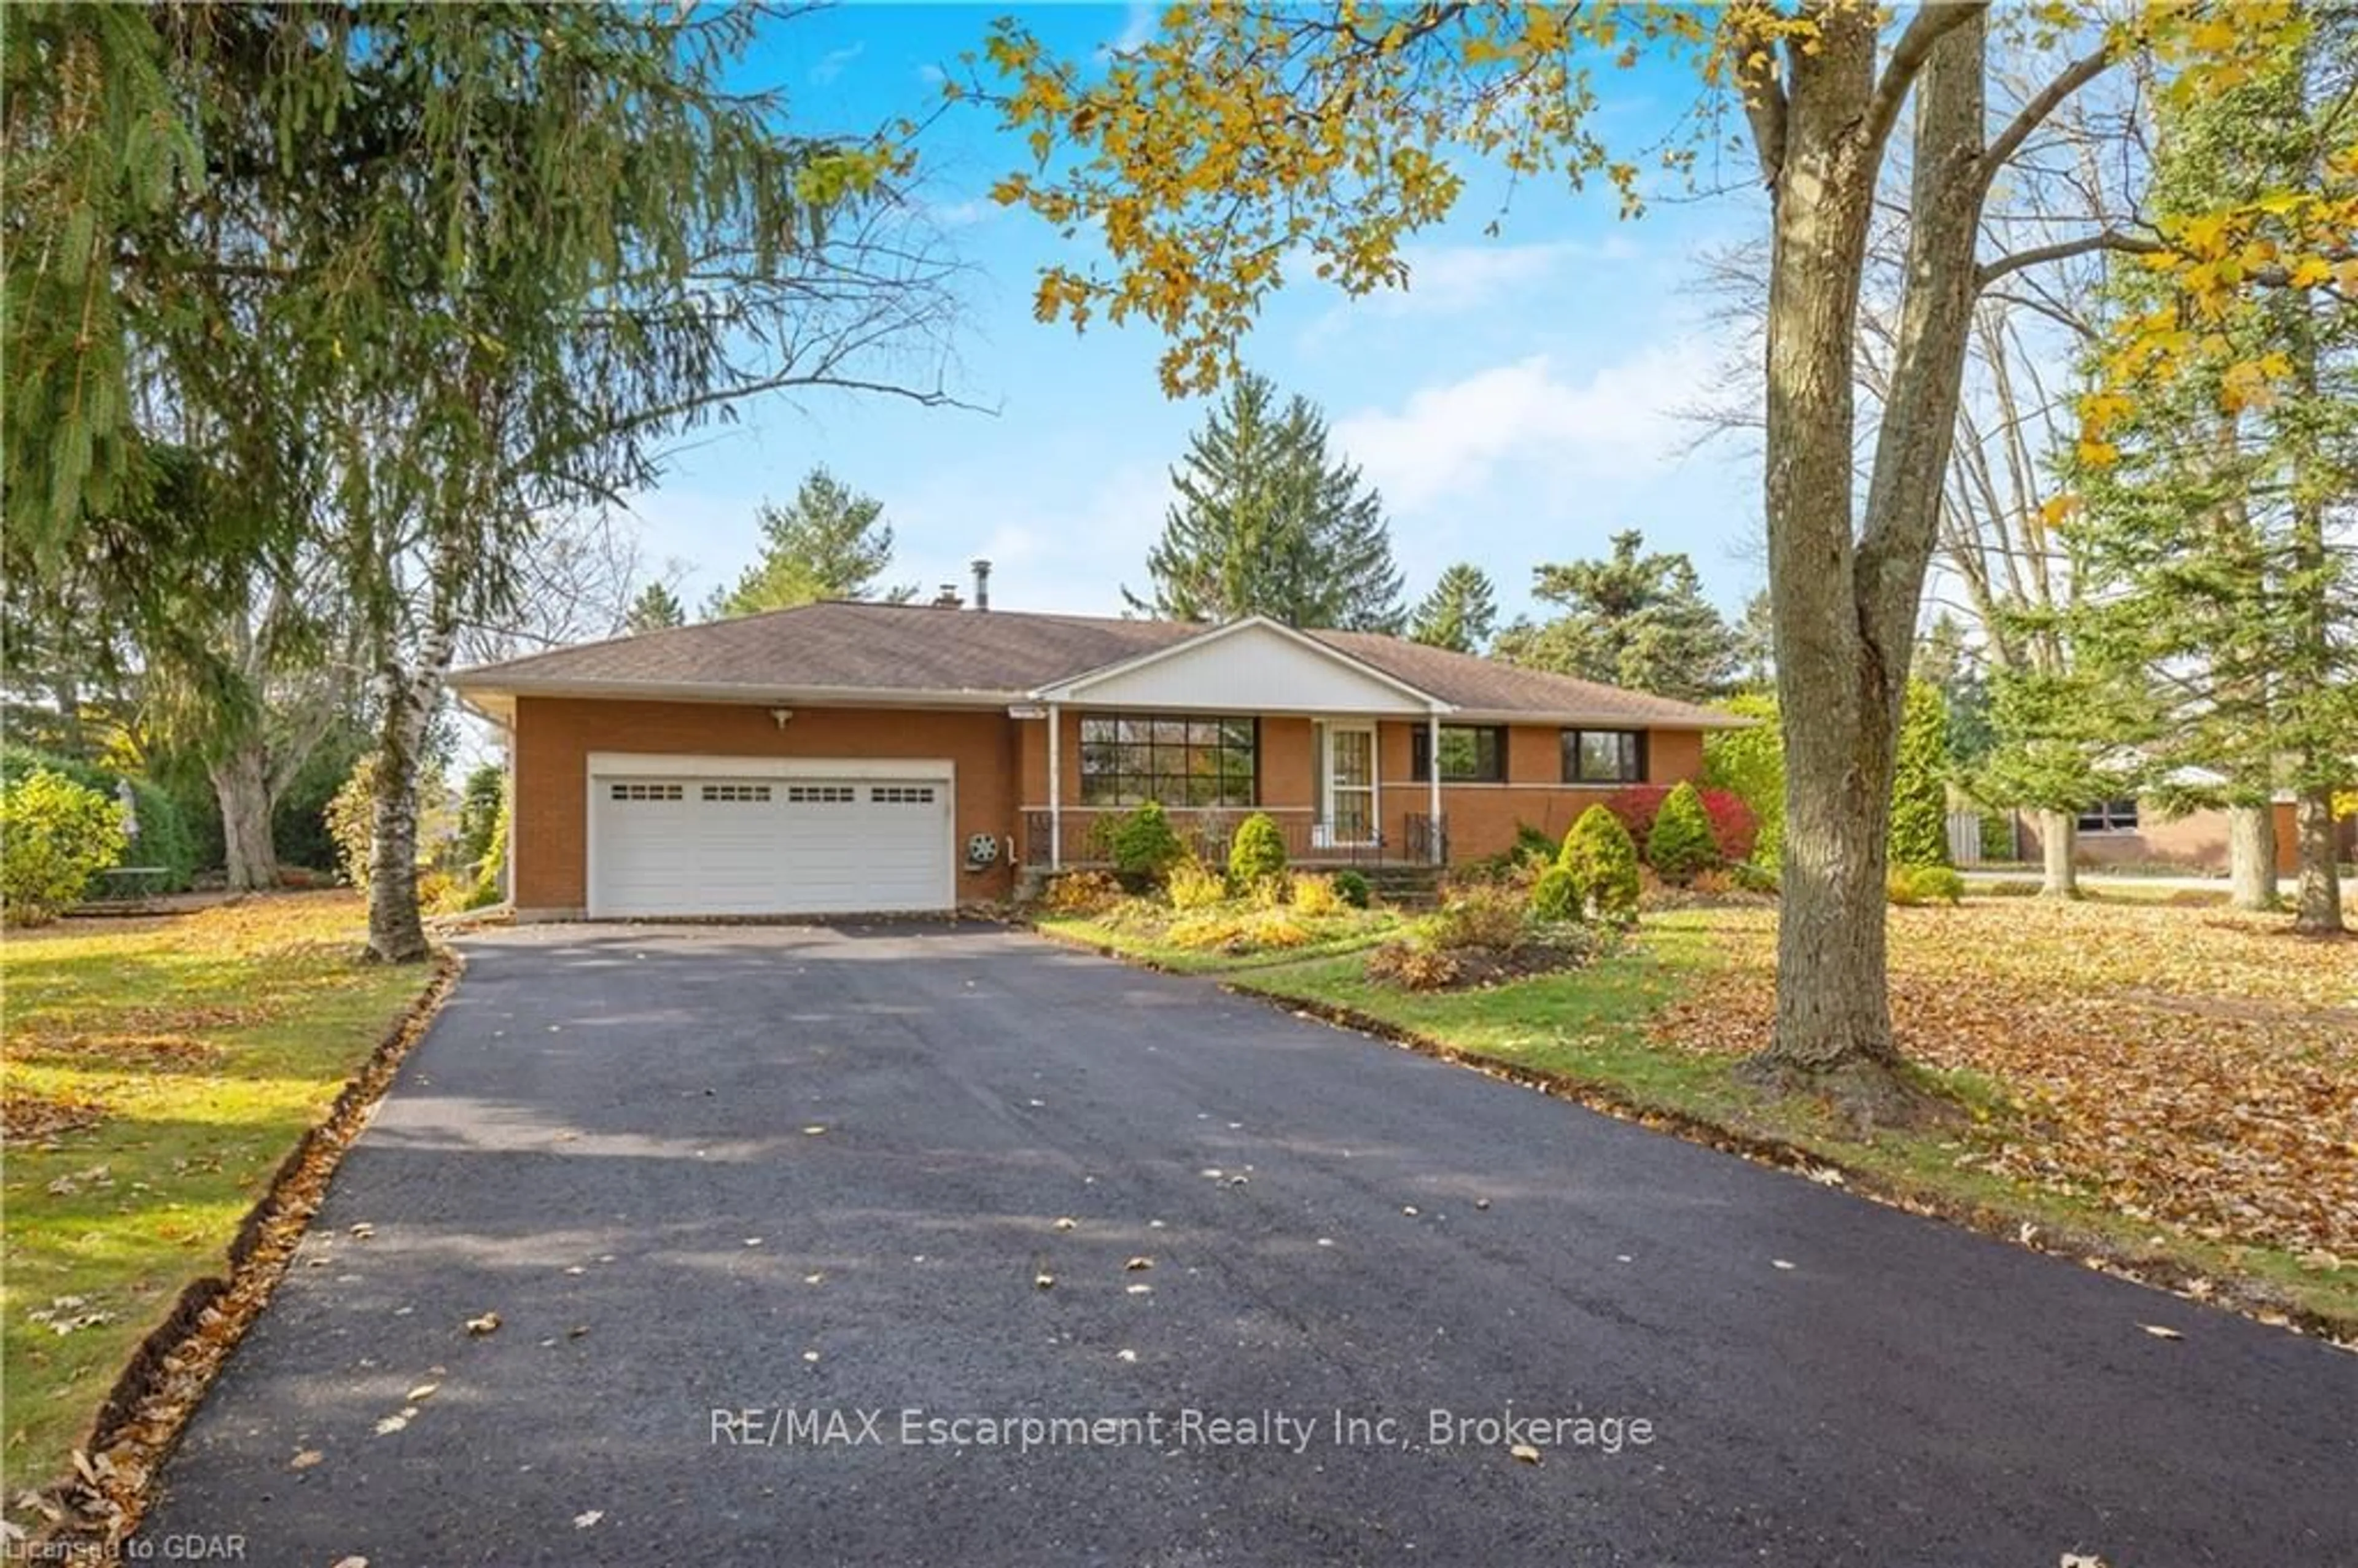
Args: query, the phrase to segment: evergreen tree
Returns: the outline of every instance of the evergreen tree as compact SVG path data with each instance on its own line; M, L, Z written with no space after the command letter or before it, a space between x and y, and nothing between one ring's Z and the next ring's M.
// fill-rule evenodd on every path
M1534 598L1559 607L1563 613L1544 623L1519 621L1500 633L1492 653L1508 662L1675 697L1700 699L1726 692L1737 675L1737 636L1704 596L1691 559L1682 553L1644 554L1642 532L1631 529L1614 535L1608 558L1534 568Z
M2180 789L2174 806L2223 805L2254 817L2278 786L2295 792L2300 878L2297 925L2313 933L2342 929L2330 803L2353 776L2352 737L2358 734L2358 549L2343 520L2358 493L2358 308L2339 296L2286 288L2227 321L2178 334L2172 375L2139 371L2094 399L2110 417L2104 441L2082 441L2073 457L2082 510L2065 524L2090 582L2072 629L2083 661L2142 692L2150 708L2147 765L2166 777L2191 764L2227 777L2207 798ZM2199 223L2223 201L2294 202L2352 171L2332 172L2358 61L2358 16L2330 9L2267 70L2223 92L2164 107L2152 200L2158 224ZM2171 287L2142 266L2119 265L2107 289L2113 319L2133 321L2180 308Z
M1497 614L1493 585L1485 573L1470 563L1459 562L1447 568L1411 617L1409 635L1416 642L1468 654L1479 653L1494 629Z
M1272 383L1249 373L1236 380L1190 439L1188 451L1171 477L1180 498L1167 512L1163 534L1148 557L1151 595L1122 593L1131 608L1166 619L1220 622L1259 613L1293 626L1393 632L1401 624L1401 577L1394 563L1379 494L1364 485L1357 467L1329 453L1327 424L1315 406L1297 394L1280 409Z
M1775 661L1772 607L1768 590L1760 589L1747 600L1743 612L1733 629L1737 683L1743 687L1766 691L1773 688L1775 681Z
M665 583L654 582L648 585L635 597L626 615L625 629L633 634L654 630L678 627L686 623L685 610L676 593Z
M905 602L915 595L914 584L878 593L876 583L891 563L894 543L893 528L882 519L882 503L874 497L852 491L820 465L805 477L793 502L783 507L765 502L757 514L764 541L761 557L741 575L734 588L716 595L708 608L714 618L739 616L829 600L882 599L888 602Z
M1898 741L1890 820L1890 860L1901 867L1943 866L1950 863L1946 827L1949 764L1947 705L1940 688L1926 680L1912 680L1909 686Z

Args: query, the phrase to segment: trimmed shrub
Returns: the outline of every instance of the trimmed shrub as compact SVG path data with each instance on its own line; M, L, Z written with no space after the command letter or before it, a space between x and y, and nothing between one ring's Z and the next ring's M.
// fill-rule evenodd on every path
M1228 900L1228 891L1225 878L1191 855L1185 855L1171 864L1166 874L1166 891L1174 910L1188 911L1216 907Z
M1188 852L1159 803L1149 800L1120 818L1110 831L1108 843L1109 857L1119 872L1158 881Z
M1552 863L1557 859L1561 849L1560 841L1538 827L1518 819L1512 852L1517 859Z
M45 768L35 768L18 780L0 787L0 913L11 925L43 925L81 899L92 875L116 863L126 841L120 807L106 795Z
M1752 858L1762 842L1759 816L1744 799L1729 789L1705 786L1694 789L1721 858L1734 860ZM1621 821L1635 844L1647 849L1650 865L1650 838L1660 810L1678 786L1652 784L1629 786L1608 795L1603 804Z
M1228 866L1229 881L1241 892L1253 892L1271 879L1281 878L1286 871L1286 854L1282 832L1273 819L1265 813L1254 812L1238 826L1230 847Z
M1942 902L1953 906L1961 903L1964 891L1963 878L1954 870L1945 866L1895 867L1887 873L1887 892L1889 903L1909 907Z
M1578 882L1570 871L1560 865L1552 865L1541 873L1531 890L1530 908L1532 918L1550 923L1578 921L1582 913L1582 897Z
M1606 805L1589 806L1565 838L1559 864L1573 876L1579 889L1582 905L1592 918L1627 924L1636 921L1639 892L1639 862L1635 844L1620 818Z
M1347 904L1358 909L1367 909L1371 902L1371 888L1365 876L1357 871L1347 869L1335 874L1331 881L1336 893Z
M1682 886L1721 860L1720 848L1696 788L1684 781L1672 788L1657 814L1646 843L1645 861L1668 883Z
M1290 903L1302 915L1314 917L1339 914L1347 906L1332 879L1325 876L1297 872L1291 878Z

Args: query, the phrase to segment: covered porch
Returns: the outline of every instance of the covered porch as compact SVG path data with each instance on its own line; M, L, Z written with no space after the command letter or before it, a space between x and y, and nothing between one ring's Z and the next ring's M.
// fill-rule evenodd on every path
M1109 833L1121 818L1149 801L1160 804L1183 838L1208 864L1224 862L1238 826L1257 811L1277 823L1291 861L1314 866L1445 864L1446 833L1439 780L1413 783L1404 776L1405 747L1382 743L1382 732L1414 726L1435 743L1447 704L1299 633L1266 622L1251 622L1063 683L1021 710L1022 792L1018 864L1050 871L1109 864Z

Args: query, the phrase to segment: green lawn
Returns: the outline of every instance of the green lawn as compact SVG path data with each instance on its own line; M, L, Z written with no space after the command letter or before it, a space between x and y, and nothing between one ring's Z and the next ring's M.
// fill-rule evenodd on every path
M1767 1094L1736 1076L1742 1052L1762 1044L1760 1017L1694 1047L1683 1043L1673 1004L1738 994L1764 1009L1771 982L1758 945L1774 935L1773 910L1694 910L1650 916L1628 946L1585 968L1476 989L1414 993L1367 979L1364 955L1186 955L1184 963L1104 922L1043 921L1046 934L1219 978L1235 989L1339 1013L1467 1061L1543 1078L1552 1089L1688 1135L1809 1166L1859 1191L2018 1238L2030 1226L2040 1246L2089 1255L2274 1319L2300 1315L2347 1336L2358 1331L2358 1266L2272 1239L2188 1224L2158 1226L2138 1203L2093 1180L2020 1180L1992 1166L2066 1136L2048 1126L2054 1101L2028 1108L2038 1087L2009 1076L2009 1059L1966 1039L1959 1049L1934 1053L1913 1045L1919 990L1909 980L1967 938L2024 952L2020 984L2044 986L2060 1003L2072 996L2064 954L2090 939L2093 923L2169 921L2172 938L2203 911L2075 912L2056 933L2028 925L2011 901L1984 900L1960 912L1897 912L1894 958L1907 1044L1917 1081L1956 1106L1949 1123L1928 1130L1862 1132L1823 1099ZM2149 1049L2216 1052L2202 1016L2135 1018ZM2181 1137L2158 1109L2127 1139L2166 1145ZM2178 978L2135 966L2115 980L2170 985ZM2070 1050L2070 1040L2033 1034L2042 1051ZM2092 1052L2087 1072L2101 1098L2103 1061ZM2221 968L2219 984L2243 990L2249 978ZM2122 934L2140 944L2157 934Z
M59 1476L135 1347L193 1279L225 1271L226 1247L282 1161L432 978L428 968L363 966L357 961L363 911L355 894L326 892L251 901L168 919L70 921L0 941L0 979L5 979L5 1063L0 1073L9 1119L5 1290L5 1465L12 1495ZM61 1108L88 1124L51 1131Z

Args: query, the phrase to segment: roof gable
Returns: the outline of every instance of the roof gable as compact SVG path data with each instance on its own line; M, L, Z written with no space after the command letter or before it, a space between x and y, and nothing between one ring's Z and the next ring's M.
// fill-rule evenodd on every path
M1450 704L1346 652L1258 615L1221 625L1174 645L1150 651L1040 688L1034 695L1044 699L1171 708L1234 707L1242 696L1260 710L1331 713L1416 714L1447 710Z

